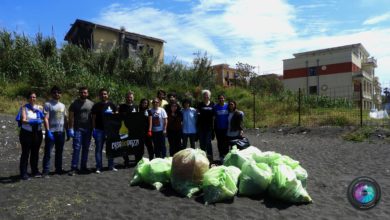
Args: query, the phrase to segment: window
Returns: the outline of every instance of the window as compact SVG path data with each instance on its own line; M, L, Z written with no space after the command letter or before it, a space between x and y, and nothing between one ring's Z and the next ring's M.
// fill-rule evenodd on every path
M310 95L315 94L317 94L317 86L310 86L309 89L309 93Z
M309 70L309 76L316 76L317 74L317 67L310 67Z

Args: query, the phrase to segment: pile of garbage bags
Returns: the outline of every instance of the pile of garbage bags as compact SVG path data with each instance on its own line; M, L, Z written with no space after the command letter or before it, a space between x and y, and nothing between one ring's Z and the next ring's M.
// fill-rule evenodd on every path
M191 198L194 194L202 192L205 204L209 204L224 201L234 200L235 195L254 197L253 196L263 195L284 201L294 203L308 203L313 202L306 189L308 175L306 170L301 166L299 162L285 155L270 151L262 152L256 147L251 146L245 149L240 150L235 147L224 158L223 165L211 167L205 152L199 149L188 148L178 152L171 158L157 158L150 161L144 158L138 163L133 175L130 185L138 185L142 183L150 185L159 190L163 187L170 184L175 191L181 195Z

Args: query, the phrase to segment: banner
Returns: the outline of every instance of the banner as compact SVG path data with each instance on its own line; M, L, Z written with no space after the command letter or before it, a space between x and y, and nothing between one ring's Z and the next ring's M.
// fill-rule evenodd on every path
M146 116L145 118L144 113L134 112L135 113L115 114L108 114L104 115L104 125L106 137L106 154L107 158L112 158L119 157L130 154L134 154L141 150L144 146L143 139L145 132Z

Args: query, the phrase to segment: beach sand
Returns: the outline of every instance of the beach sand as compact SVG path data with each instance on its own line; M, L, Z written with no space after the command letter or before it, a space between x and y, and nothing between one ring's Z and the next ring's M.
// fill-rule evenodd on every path
M232 201L205 206L201 195L190 199L181 197L168 186L160 192L146 187L128 186L135 168L123 168L123 158L114 159L118 166L118 172L105 171L100 174L93 173L73 176L63 175L52 175L48 178L34 178L28 181L19 181L19 168L20 146L17 135L17 129L13 116L0 115L0 219L225 219L386 219L390 219L390 144L380 139L361 143L345 142L340 136L347 128L288 129L249 130L244 132L252 144L263 151L271 150L287 155L299 161L308 172L307 190L313 200L313 204L301 205L289 204L274 200L267 197L257 198L237 197ZM380 203L374 208L364 211L358 210L351 206L347 198L347 188L352 180L360 176L368 176L374 178L382 188L382 195ZM66 170L70 170L71 151L71 140L65 145L63 165ZM94 168L95 164L93 146L92 144L88 164L89 168ZM40 170L43 154L43 146L42 144L39 164ZM218 156L214 140L214 158ZM51 169L54 170L53 156ZM107 160L104 160L104 166L107 166Z

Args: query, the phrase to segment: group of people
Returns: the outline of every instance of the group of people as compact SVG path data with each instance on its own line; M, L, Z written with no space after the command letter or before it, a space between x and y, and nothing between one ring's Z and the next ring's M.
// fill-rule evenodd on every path
M90 171L87 166L88 157L92 136L95 141L95 149L96 173L101 173L103 168L103 149L106 139L104 127L104 114L118 114L140 112L144 116L143 139L142 143L146 146L150 160L156 157L166 157L168 153L165 141L167 136L169 147L169 155L172 156L177 152L187 147L188 141L191 148L195 148L195 143L198 139L200 148L206 152L209 159L213 161L212 141L216 136L220 160L229 152L229 140L242 138L243 132L243 112L237 110L237 105L235 101L231 100L226 103L224 94L218 95L218 100L216 104L210 100L212 93L208 90L202 90L202 101L193 106L192 100L187 98L179 102L176 93L172 92L167 95L168 100L165 100L165 94L164 90L159 90L156 97L151 100L152 106L147 98L140 99L139 105L134 104L135 94L130 90L125 96L125 103L117 106L109 100L109 93L107 89L99 89L99 101L95 103L89 99L88 88L84 87L79 88L79 97L71 103L68 110L61 101L61 89L56 85L50 90L51 99L44 104L43 108L36 104L36 92L29 92L27 98L29 102L22 106L16 118L20 127L20 140L22 151L20 162L20 175L23 180L28 180L30 176L27 171L30 158L31 176L36 177L49 177L51 154L53 147L55 148L55 173L60 174L65 173L62 166L63 152L65 140L73 139L73 149L70 172L68 174L73 176L77 173L89 173ZM39 151L43 138L43 129L45 135L44 154L42 164L42 173L38 170ZM108 170L116 171L113 158L108 158ZM142 158L144 153L144 146L141 146L142 150L135 154L136 163ZM129 155L123 155L125 167L129 165ZM79 167L80 155L81 161Z

